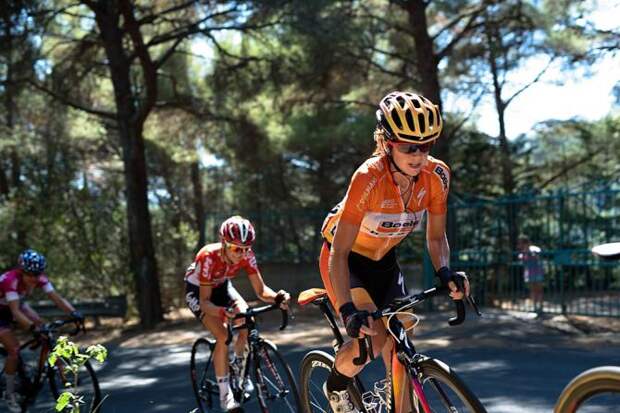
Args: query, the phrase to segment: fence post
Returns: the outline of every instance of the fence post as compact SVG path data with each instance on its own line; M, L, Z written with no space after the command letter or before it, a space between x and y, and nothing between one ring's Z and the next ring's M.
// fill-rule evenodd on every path
M559 194L558 206L559 212L558 222L559 230L559 244L561 250L565 249L564 234L564 226L563 224L565 215L564 208L564 192L561 188L558 192ZM559 263L560 293L561 309L561 313L566 316L567 313L567 307L565 293L564 261L563 257L560 257L561 259Z

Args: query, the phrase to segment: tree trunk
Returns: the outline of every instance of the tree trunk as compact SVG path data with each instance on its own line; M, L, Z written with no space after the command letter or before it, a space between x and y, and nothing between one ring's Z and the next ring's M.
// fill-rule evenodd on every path
M130 77L130 62L123 48L123 30L119 27L120 15L116 2L100 1L92 6L109 63L116 104L118 131L122 148L127 207L130 259L131 270L134 276L138 308L143 328L150 328L163 319L158 272L154 251L150 216L147 193L148 189L143 132L143 124L146 118L138 109L139 96L134 95L135 88L132 88Z
M415 44L416 64L417 71L421 77L420 82L422 95L429 99L438 106L442 112L442 102L440 94L440 88L437 57L434 51L433 40L429 35L426 14L427 1L423 0L410 0L405 3L405 7L409 16L409 22L412 31ZM446 136L444 131L444 135L436 141L434 151L438 158L449 164L449 136Z
M200 175L200 169L198 160L191 163L191 179L194 191L194 209L196 226L199 236L197 243L196 250L197 251L206 243L205 228L205 211L203 195L203 188Z
M499 69L497 63L497 54L501 49L501 45L496 44L499 40L497 33L496 28L487 23L486 32L489 48L488 59L493 81L494 93L494 97L498 120L499 131L498 139L500 144L500 148L502 171L502 184L505 196L511 196L514 192L515 187L513 169L509 143L507 138L505 124L505 117L506 103L502 97L502 86L499 80ZM508 223L510 250L516 250L518 233L517 216L517 203L509 203L507 206L507 225Z

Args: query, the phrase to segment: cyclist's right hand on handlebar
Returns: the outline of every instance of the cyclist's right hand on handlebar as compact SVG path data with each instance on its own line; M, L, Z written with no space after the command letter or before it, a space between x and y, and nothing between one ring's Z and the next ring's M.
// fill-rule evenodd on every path
M339 311L341 315L348 335L352 338L361 338L368 335L372 336L377 334L370 326L372 322L372 319L369 312L365 310L358 310L352 302L347 302L340 307Z
M227 307L229 308L223 307L219 307L219 316L223 323L229 319L233 318L236 314L237 312L235 307Z

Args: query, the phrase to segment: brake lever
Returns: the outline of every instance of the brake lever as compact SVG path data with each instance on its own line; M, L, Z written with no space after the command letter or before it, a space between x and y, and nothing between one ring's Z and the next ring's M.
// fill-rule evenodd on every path
M473 296L471 294L465 297L465 299L466 301L479 317L483 316L482 315L476 302Z

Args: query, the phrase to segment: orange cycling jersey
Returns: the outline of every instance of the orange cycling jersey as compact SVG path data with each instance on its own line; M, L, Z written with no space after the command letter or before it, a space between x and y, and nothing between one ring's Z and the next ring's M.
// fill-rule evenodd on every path
M426 211L432 214L444 214L447 209L447 197L449 189L450 171L446 164L439 160L429 156L427 164L421 171L414 185L413 192L405 208L398 186L393 179L389 166L389 159L385 156L377 156L369 159L360 166L354 174L345 197L328 215L323 223L322 234L327 242L332 243L338 223L341 219L352 224L360 225L360 229L352 249L355 252L376 261L380 260L385 254L419 226L423 219Z

